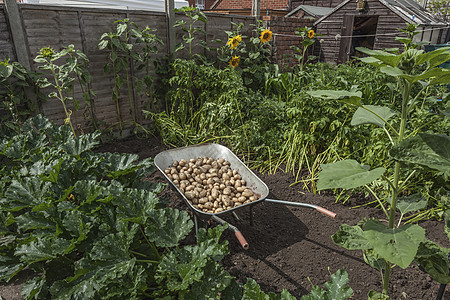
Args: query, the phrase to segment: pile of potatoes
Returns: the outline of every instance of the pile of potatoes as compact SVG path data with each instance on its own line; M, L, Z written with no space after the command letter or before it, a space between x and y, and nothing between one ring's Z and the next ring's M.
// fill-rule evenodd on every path
M196 159L174 161L171 167L168 167L165 172L169 178L178 188L192 204L195 208L206 213L219 213L232 208L257 200L258 196L250 189L246 187L246 182L236 170L230 168L230 162L222 158L216 160L210 157L199 157Z

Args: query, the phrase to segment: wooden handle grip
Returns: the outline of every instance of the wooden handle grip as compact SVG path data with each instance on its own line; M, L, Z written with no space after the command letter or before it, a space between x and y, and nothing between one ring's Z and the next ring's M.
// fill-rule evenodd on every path
M236 238L237 238L243 248L243 249L248 250L249 246L249 245L240 231L235 231Z
M319 206L315 209L320 212L321 212L321 213L326 215L334 219L336 215L336 214L326 209Z

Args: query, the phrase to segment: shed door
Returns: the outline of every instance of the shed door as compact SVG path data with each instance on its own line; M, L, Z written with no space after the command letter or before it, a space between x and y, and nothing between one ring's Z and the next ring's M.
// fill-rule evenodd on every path
M353 15L344 15L343 24L342 28L341 29L341 36L339 54L337 61L337 63L343 63L347 61L349 57L350 52L353 29L354 17Z

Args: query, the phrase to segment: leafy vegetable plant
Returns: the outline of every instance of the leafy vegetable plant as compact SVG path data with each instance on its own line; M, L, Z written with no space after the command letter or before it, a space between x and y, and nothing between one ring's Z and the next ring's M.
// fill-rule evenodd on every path
M400 113L389 107L362 104L362 92L355 89L349 91L325 90L312 91L308 93L314 97L337 100L342 103L358 107L352 118L352 126L371 124L382 128L391 141L390 158L393 163L393 174L389 178L384 167L372 169L354 160L345 160L323 165L317 186L319 190L339 188L349 189L366 185L381 177L386 180L391 189L390 205L387 209L380 203L389 221L387 226L379 220L364 220L357 226L342 225L338 232L333 235L333 240L338 244L350 250L363 250L366 262L383 274L383 288L381 294L374 291L369 292L370 299L387 299L391 269L395 266L406 268L415 260L436 280L445 284L450 283L448 255L449 251L430 241L425 240L425 230L416 224L401 224L402 217L409 212L424 208L428 202L419 194L404 197L405 185L413 173L419 170L417 166L436 171L434 176L442 176L448 180L450 173L450 138L445 135L421 133L415 136L415 132L408 129L408 124L412 121L408 118L423 93L430 86L450 83L450 70L438 68L438 65L450 59L450 47L444 48L426 53L416 47L412 41L415 27L407 26L408 37L400 39L405 45L405 52L396 55L385 51L360 48L358 50L370 56L360 59L364 62L377 66L381 72L397 78L402 97L398 106ZM390 122L396 114L400 114L399 122ZM396 219L397 209L401 212L400 219ZM420 88L414 95L415 88ZM443 193L448 196L448 190Z
M20 134L0 137L0 160L3 166L0 170L0 280L8 282L25 269L34 271L33 276L23 287L22 294L27 299L78 299L82 298L133 299L145 298L160 299L178 298L183 299L218 298L219 293L230 286L233 279L218 263L228 252L226 242L219 242L220 236L225 227L219 226L209 230L200 229L197 244L182 247L179 242L194 228L188 213L165 207L157 196L163 185L145 181L143 177L154 169L151 159L138 160L137 154L97 153L90 150L98 144L99 132L83 135L75 139L72 130L66 125L58 127L39 115L23 123Z

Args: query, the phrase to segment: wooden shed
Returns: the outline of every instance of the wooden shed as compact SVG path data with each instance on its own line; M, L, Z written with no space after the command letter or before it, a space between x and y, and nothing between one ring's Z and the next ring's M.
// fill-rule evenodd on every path
M416 23L421 33L416 35L415 39L436 44L444 43L450 26L436 19L413 0L345 0L326 15L319 19L314 24L318 33L323 34L320 38L320 43L315 47L320 49L320 60L330 63L342 63L348 61L351 57L360 55L355 48L359 46L374 49L380 49L401 47L402 44L395 40L395 36L406 36L397 29L404 29L407 23Z

